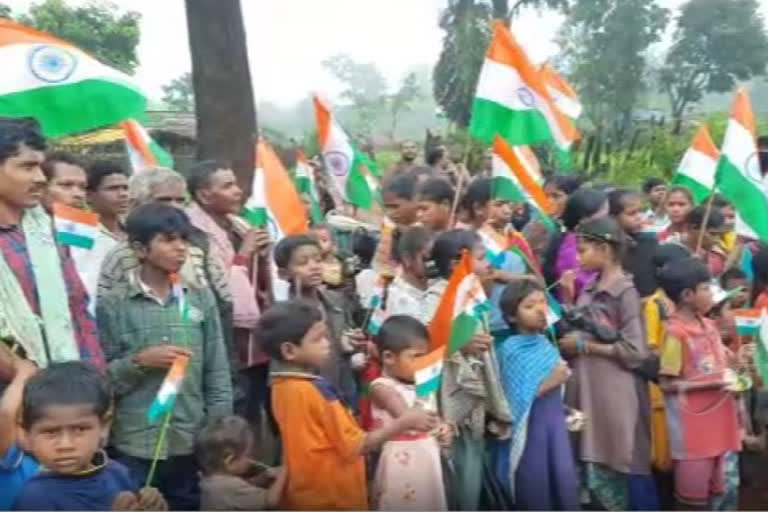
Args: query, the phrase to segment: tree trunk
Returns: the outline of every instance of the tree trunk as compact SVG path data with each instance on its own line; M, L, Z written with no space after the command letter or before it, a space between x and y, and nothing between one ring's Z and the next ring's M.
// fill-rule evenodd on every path
M230 162L246 197L250 194L255 162L255 144L257 129L254 101L240 0L185 0L196 104L197 134L198 143L197 156L201 159L214 159Z

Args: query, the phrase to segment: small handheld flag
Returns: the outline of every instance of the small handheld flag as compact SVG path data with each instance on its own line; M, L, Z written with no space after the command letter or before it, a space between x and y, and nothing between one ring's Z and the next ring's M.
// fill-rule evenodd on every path
M171 274L170 279L172 287L171 293L173 298L175 298L178 304L179 312L181 317L185 322L189 320L189 307L183 287L180 281L180 278L178 274Z
M437 349L421 357L417 358L414 362L415 371L414 378L416 393L418 397L424 398L438 391L440 385L445 354L445 346L442 346Z
M138 121L132 119L126 121L120 122L125 134L126 149L133 169L133 174L138 174L143 172L150 168L161 166L162 167L172 168L174 163L173 157L161 146L157 142L152 139L147 131Z
M147 415L149 422L152 424L156 423L158 419L172 411L174 406L176 397L181 387L182 382L185 375L189 360L188 356L178 356L174 361L167 374L159 390L157 395L151 404Z
M54 222L57 240L62 244L89 250L93 247L98 228L100 218L98 214L57 203L53 205Z
M762 312L760 309L740 309L732 311L738 334L745 336L752 336L758 333L760 327L760 323Z

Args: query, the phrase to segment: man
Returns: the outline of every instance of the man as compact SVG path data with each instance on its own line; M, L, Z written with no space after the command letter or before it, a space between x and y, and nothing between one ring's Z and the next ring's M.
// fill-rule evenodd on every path
M3 340L11 340L25 353L26 357L43 367L54 361L87 360L104 369L104 358L93 319L86 309L88 298L73 262L55 243L51 220L40 205L46 186L46 179L41 167L45 158L46 143L36 123L28 120L0 119L0 322ZM6 361L0 364L0 374L6 382L13 372Z
M395 165L390 172L390 175L398 174L407 170L415 164L418 154L418 147L416 142L409 140L402 143L400 148L401 150L401 158Z
M261 416L262 407L268 403L267 373L267 358L257 345L252 332L261 310L271 302L268 283L270 279L269 246L269 235L264 229L252 229L242 218L237 216L242 207L243 193L239 187L234 173L228 164L212 161L202 161L189 170L187 180L188 191L194 201L187 211L193 225L207 235L211 256L228 274L233 303L234 343L239 352L239 367L247 386L246 402L240 412L252 422L258 421Z
M81 162L68 152L56 151L47 154L41 167L47 182L47 186L43 198L43 205L50 212L54 202L77 208L84 208L86 195L87 177L85 169Z

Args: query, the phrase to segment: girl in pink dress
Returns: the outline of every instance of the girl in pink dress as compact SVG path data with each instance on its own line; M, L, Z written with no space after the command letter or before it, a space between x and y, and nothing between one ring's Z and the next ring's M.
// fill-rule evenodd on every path
M450 445L450 428L442 426L435 435L421 432L406 432L384 443L375 474L373 488L373 507L378 510L403 510L418 511L447 509L440 456L440 445ZM385 321L376 337L376 342L384 375L371 383L372 413L374 429L382 427L395 419L407 409L416 405L421 399L417 397L414 384L414 360L429 351L429 334L424 325L410 316L395 315Z

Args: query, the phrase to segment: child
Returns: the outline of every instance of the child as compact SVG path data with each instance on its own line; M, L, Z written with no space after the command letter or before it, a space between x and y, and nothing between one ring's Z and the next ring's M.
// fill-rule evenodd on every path
M273 509L277 507L286 482L286 472L280 468L276 471L266 470L270 473L274 473L274 479L268 490L252 484L245 477L252 472L254 463L252 456L255 441L252 429L246 420L238 416L229 416L216 419L207 425L198 435L196 446L197 457L202 471L201 483L201 510L258 510Z
M704 316L712 306L711 276L704 264L694 258L669 263L660 275L660 283L666 294L675 304L675 311L670 317L662 351L660 371L662 377L661 386L665 393L671 453L675 463L675 483L676 497L683 505L707 507L711 499L725 491L725 453L739 451L741 446L736 402L728 388L728 383L725 377L727 366L726 354L717 329L712 321Z
M678 240L681 234L685 230L686 224L686 218L689 212L693 209L694 205L693 196L688 188L679 186L669 188L666 198L665 207L669 221L668 227L659 234L659 241L661 242Z
M669 223L664 206L664 202L667 195L667 185L665 181L656 177L650 177L644 182L642 190L645 195L649 208L645 211L643 215L645 223L653 228L661 227L663 229Z
M360 347L364 339L359 330L353 328L353 315L350 305L341 294L325 288L322 281L322 258L318 241L306 235L295 235L283 238L274 248L274 257L280 277L290 283L289 297L300 299L310 302L322 311L331 342L331 353L326 365L321 371L321 375L330 381L338 389L346 404L356 406L358 393L356 378L351 365L351 357Z
M565 401L569 407L582 411L587 419L580 436L578 455L582 466L584 484L594 502L605 509L657 509L656 494L650 474L650 414L647 387L637 371L646 360L648 354L640 312L640 300L631 277L623 271L621 260L623 232L614 218L605 216L583 222L578 228L578 246L580 265L586 270L597 272L597 280L585 288L578 298L577 307L588 309L594 322L615 329L619 336L613 343L598 342L590 335L580 331L570 332L559 342L562 353L569 358L574 374L567 387Z
M752 284L749 280L744 271L738 268L732 268L725 271L721 276L720 280L723 290L727 291L740 290L729 299L729 304L732 309L743 309L749 307L750 298L752 295Z
M502 383L512 412L512 435L508 441L499 442L495 467L498 479L511 488L517 508L521 510L578 510L580 506L577 475L565 419L561 388L570 375L570 371L556 349L542 333L547 326L548 301L542 285L529 281L520 281L507 286L501 298L501 309L515 334L506 339L497 349Z
M399 228L406 228L413 224L417 220L418 206L415 195L419 179L418 175L411 172L396 175L385 183L383 188L382 197L384 207L387 217Z
M414 226L404 232L398 242L397 247L397 260L400 266L400 271L389 286L386 303L386 310L388 315L409 315L426 324L431 320L441 298L441 292L432 287L435 268L431 264L430 255L435 237L432 232L423 227Z
M26 481L39 471L39 464L19 447L16 437L18 414L21 408L23 392L27 381L38 372L34 363L21 359L16 359L13 365L15 372L14 377L5 389L0 398L0 510L10 510L16 498L21 491Z
M360 429L332 383L314 373L326 367L332 354L331 343L328 338L328 328L317 305L301 301L291 301L277 304L263 314L257 327L261 342L271 359L270 368L274 414L280 429L288 481L280 503L281 509L336 510L363 510L368 508L365 468L363 455L379 447L388 440L409 430L428 431L437 426L437 419L434 414L415 408L409 409L388 425L367 434Z
M416 432L407 432L386 442L380 455L373 484L374 506L377 510L447 510L438 440L428 433ZM426 355L429 349L429 333L424 325L414 318L402 314L387 318L376 337L376 344L383 368L383 375L372 383L372 395L374 428L382 428L399 418L408 408L417 406L420 402L414 387L414 358ZM450 436L441 436L441 444L450 445ZM442 428L443 432L450 433L450 428Z
M319 247L322 260L321 265L322 267L323 281L326 285L333 288L341 286L343 282L344 273L343 264L337 256L337 250L330 227L326 225L319 225L312 228L311 233L316 239Z
M179 271L186 258L187 243L192 227L185 213L180 209L160 203L150 203L137 208L127 218L126 227L131 245L140 263L126 287L114 290L97 303L97 320L108 363L108 372L115 389L115 412L110 444L118 460L130 469L137 485L144 486L153 459L162 421L151 423L147 417L147 411L158 392L170 366L179 357L189 357L189 364L176 398L170 421L170 433L161 449L162 455L154 481L173 509L199 509L198 475L194 453L194 435L207 419L232 413L231 375L214 297L209 289L188 287L182 290L172 288L171 277Z
M717 210L711 209L702 237L702 227L705 221L706 213L706 208L701 205L692 209L687 216L684 230L681 234L680 241L685 244L695 255L704 261L713 276L718 277L724 272L728 255L723 247L721 237L725 230L725 217ZM698 250L699 254L694 253Z
M450 229L451 215L455 195L455 191L449 182L442 178L430 178L425 181L419 186L417 194L418 200L418 221L425 227L437 233Z
M26 482L14 505L14 510L166 510L166 503L156 489L139 489L124 466L108 458L103 449L109 430L111 393L106 379L89 363L79 362L56 363L29 379L24 390L21 423L24 447L32 454L43 469Z
M629 189L616 189L609 194L609 201L610 215L616 219L626 236L627 249L624 253L622 261L625 270L632 275L636 288L642 299L654 293L658 287L656 282L652 258L658 243L655 235L643 232L643 222L642 199L639 193Z

